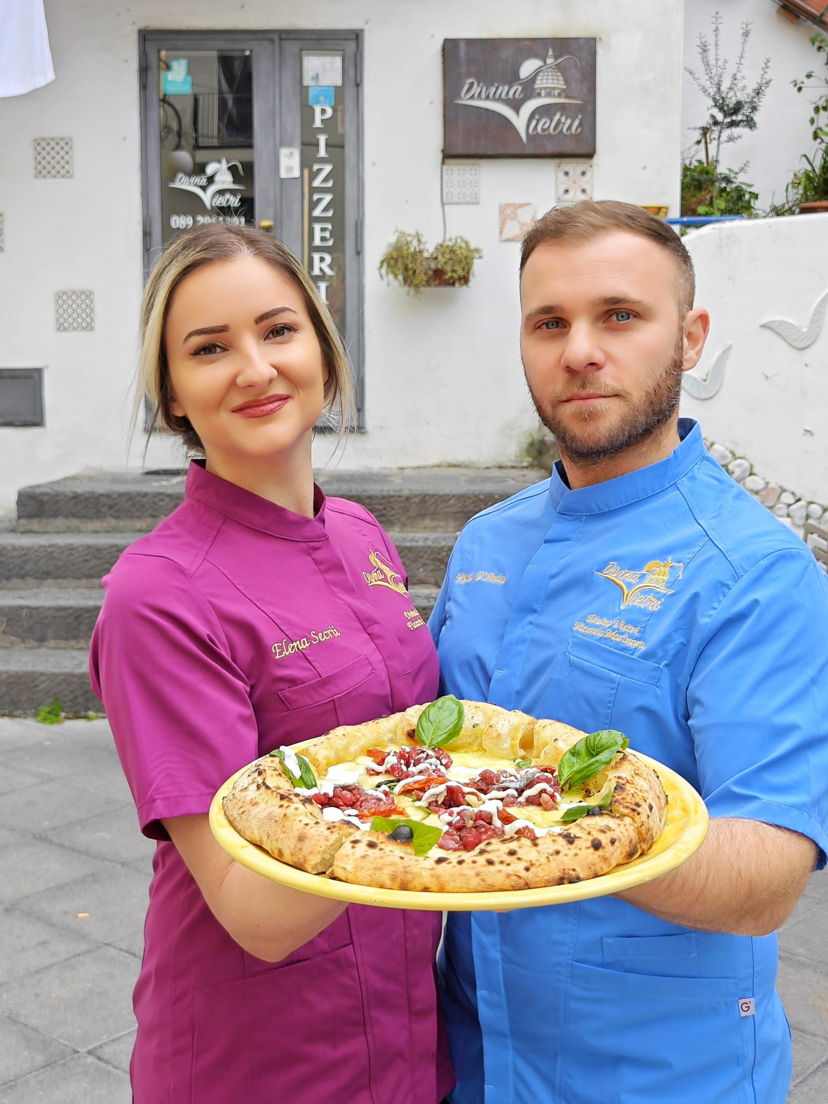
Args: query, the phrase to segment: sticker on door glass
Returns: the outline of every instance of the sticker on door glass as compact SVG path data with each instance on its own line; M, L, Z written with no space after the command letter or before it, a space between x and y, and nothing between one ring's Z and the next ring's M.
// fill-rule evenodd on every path
M189 59L185 57L175 59L168 63L168 68L162 72L162 92L166 95L188 95L192 93L192 78L188 71Z
M302 58L302 82L304 86L342 86L342 54L329 54L319 55L303 53Z
M335 88L332 86L314 86L308 88L308 102L309 106L327 106L332 107L335 103Z

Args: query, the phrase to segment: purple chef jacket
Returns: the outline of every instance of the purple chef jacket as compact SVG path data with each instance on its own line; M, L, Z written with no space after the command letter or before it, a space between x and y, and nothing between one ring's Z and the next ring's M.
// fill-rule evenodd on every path
M371 514L358 505L315 492L315 517L301 517L221 479L194 462L188 473L185 501L169 518L126 550L104 581L105 597L91 646L91 685L102 698L145 835L157 840L145 933L145 952L133 999L139 1027L131 1067L135 1104L331 1104L435 1104L451 1088L452 1078L435 991L434 960L441 916L352 905L323 932L275 966L249 955L216 922L161 823L162 818L207 813L212 796L230 774L270 749L433 699L437 689L437 662L430 636L410 598L399 554Z

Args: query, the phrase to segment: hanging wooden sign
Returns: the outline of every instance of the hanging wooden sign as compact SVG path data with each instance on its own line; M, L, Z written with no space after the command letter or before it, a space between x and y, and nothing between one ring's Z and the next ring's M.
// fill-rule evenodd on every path
M547 39L445 39L443 51L444 87L444 156L449 157L592 156L595 151L595 107L596 39L592 38L551 38Z

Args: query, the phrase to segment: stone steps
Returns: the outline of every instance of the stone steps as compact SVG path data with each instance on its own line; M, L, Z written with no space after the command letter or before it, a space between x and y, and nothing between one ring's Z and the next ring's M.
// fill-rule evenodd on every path
M102 599L100 581L126 546L153 527L179 504L184 490L184 473L176 469L151 472L88 472L46 484L21 488L15 525L0 533L0 713L33 712L57 699L66 712L79 714L102 709L87 683L87 645ZM425 618L430 614L457 532L470 516L545 476L543 472L527 469L432 468L428 469L385 469L366 472L319 471L316 477L329 496L350 498L367 506L389 532L406 565L413 601Z

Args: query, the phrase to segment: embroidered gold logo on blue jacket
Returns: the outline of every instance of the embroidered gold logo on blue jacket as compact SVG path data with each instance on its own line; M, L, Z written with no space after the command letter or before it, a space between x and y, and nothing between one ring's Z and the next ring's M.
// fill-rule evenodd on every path
M648 562L643 569L638 571L621 568L617 563L611 562L596 574L614 583L623 592L620 607L636 606L653 610L660 608L664 596L673 593L673 589L669 584L683 575L684 565L668 559L664 561L655 560Z

